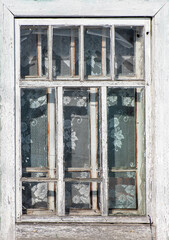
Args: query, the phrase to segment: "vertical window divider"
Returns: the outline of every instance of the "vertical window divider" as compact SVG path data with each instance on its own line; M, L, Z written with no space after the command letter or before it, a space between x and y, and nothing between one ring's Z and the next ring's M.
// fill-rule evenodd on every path
M101 195L102 200L101 202L102 216L108 216L108 164L107 145L107 87L102 87L101 90L101 112L102 126L101 130L102 142L101 147L102 145L102 178L101 189L102 197Z
M16 35L16 39L15 43L16 53L15 60L17 60L16 63L16 96L15 100L16 108L16 186L17 184L16 193L16 200L17 198L16 205L16 219L19 220L20 220L22 213L22 183L21 179L22 175L22 166L21 147L21 102L20 98L21 94L21 89L19 88L20 76L21 76L20 72L20 60L21 52L20 54L21 49L20 44L20 25L18 24L17 23L15 27Z
M114 80L115 76L115 29L114 25L112 25L111 29L110 33L111 31L110 44L110 48L111 50L110 49L111 55L110 66L111 80Z
M80 71L80 81L84 81L84 26L80 26L80 36L79 38L80 42L79 47L80 45L80 59L79 63Z
M98 89L96 88L90 88L90 95L91 93L90 102L90 117L91 141L91 165L92 169L91 174L91 178L97 178L98 176L98 110L97 93ZM96 193L98 189L98 184L95 182L94 182L90 185L92 185L92 204L93 210L97 210L98 206L97 197Z
M53 45L53 27L50 25L48 29L48 52L49 70L48 68L49 74L49 80L52 81L52 59Z
M48 172L49 176L47 177L51 178L55 178L55 98L54 89L48 88L47 91L47 100L48 98L47 107L47 126L48 132L47 130L48 136L47 142L48 144L48 162L49 170ZM48 184L48 188L49 194L48 198L49 210L55 211L55 199L54 195L55 187L55 183L51 182L49 183Z
M57 98L57 139L57 172L58 176L57 197L57 210L58 216L64 216L65 214L65 191L64 172L63 151L63 110L63 87L58 87Z

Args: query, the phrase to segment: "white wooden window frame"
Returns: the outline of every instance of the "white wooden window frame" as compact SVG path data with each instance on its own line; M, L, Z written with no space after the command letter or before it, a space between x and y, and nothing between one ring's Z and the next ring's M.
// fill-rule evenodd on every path
M146 108L150 108L147 98L149 95L147 87L150 83L151 79L150 74L150 56L151 52L150 41L151 35L150 28L151 20L147 18L141 19L134 18L126 19L117 19L113 18L103 19L82 19L78 18L74 19L70 18L62 19L15 19L15 34L16 42L15 40L16 62L16 93L17 97L16 108L16 201L16 215L17 221L42 221L67 222L71 221L76 222L82 221L83 222L113 222L118 217L112 216L108 216L108 187L107 164L107 121L105 117L106 116L107 108L106 99L107 91L106 87L143 87L145 91L146 104L145 109L146 120L150 118L150 112L147 112ZM34 216L22 215L22 186L21 145L17 143L21 143L20 128L20 118L21 120L20 111L21 108L20 103L20 88L43 88L41 87L54 88L58 88L58 111L62 113L62 92L63 87L101 87L102 113L102 141L101 148L102 146L103 176L104 181L101 185L102 197L102 205L101 210L102 216L78 216L80 217L74 216L65 216L64 192L65 186L63 179L63 175L64 171L63 166L63 142L58 140L58 145L56 148L57 152L58 170L58 184L57 215L53 216ZM32 78L21 79L20 72L20 26L32 25L47 26L58 26L62 27L67 26L80 26L81 35L80 40L80 45L83 45L83 33L84 27L97 26L101 27L110 26L111 32L111 39L114 39L114 26L140 26L144 27L144 36L143 34L144 42L145 59L144 66L144 80L142 79L132 80L132 79L120 81L114 77L114 70L111 71L111 77L104 77L104 79L95 77L89 79L84 79L84 57L83 48L81 48L80 57L80 79L69 79L64 81L59 79L53 80L51 74L51 61L49 57L49 79L40 79L32 80ZM145 203L140 204L141 194L140 189L138 192L138 210L120 210L125 215L143 215L142 213L145 212ZM57 134L59 139L63 139L62 125L63 125L63 115L59 113L57 121L59 126ZM111 58L111 66L114 66L114 54ZM114 41L111 41L112 43L111 47L113 53L114 45ZM144 214L144 217L139 217L145 220L146 218ZM51 40L49 34L49 46ZM49 47L49 56L51 51Z
M159 148L164 144L164 136L161 134L164 127L161 115L165 114L167 120L169 118L165 111L168 107L166 88L169 87L167 81L168 77L167 66L167 61L165 61L166 54L169 50L167 39L169 15L169 5L167 1L151 2L132 2L132 6L126 2L116 1L111 3L108 10L102 5L97 8L91 8L81 6L81 2L77 0L74 4L75 7L72 11L71 4L67 6L67 11L61 1L59 5L51 2L43 2L43 9L41 2L35 2L32 9L32 2L23 2L2 0L0 6L3 16L2 24L3 46L2 59L1 84L0 88L1 92L1 123L2 127L1 132L1 183L2 187L1 192L1 237L5 240L15 240L15 222L18 216L15 214L16 204L16 183L15 185L16 136L15 125L16 121L15 116L15 104L20 101L15 90L15 57L14 38L15 34L14 27L15 18L36 17L78 17L82 16L87 17L144 17L146 16L152 18L152 55L150 54L148 63L152 68L149 73L148 80L146 84L146 111L147 115L146 122L146 217L113 217L111 222L118 223L149 223L149 215L153 219L157 227L156 235L157 239L167 239L167 229L166 225L169 221L165 217L168 211L166 208L161 208L161 201L165 207L168 199L164 193L164 189L168 189L168 178L166 168L168 160L166 156L161 165L161 158L163 155L163 148ZM165 138L165 144L169 143L168 131L166 131ZM158 43L165 39L162 45ZM156 90L159 94L154 97ZM156 141L152 145L152 139ZM165 102L162 109L160 106ZM46 222L46 220L41 219L42 222ZM160 98L160 93L164 97ZM33 219L28 220L33 223ZM151 104L154 104L154 110ZM50 222L56 221L51 219Z

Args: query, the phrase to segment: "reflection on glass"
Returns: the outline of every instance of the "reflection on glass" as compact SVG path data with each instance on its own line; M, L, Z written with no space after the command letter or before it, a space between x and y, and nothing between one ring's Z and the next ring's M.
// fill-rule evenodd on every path
M55 78L58 76L75 76L79 74L79 30L75 28L69 29L62 29L54 28L53 33L53 77Z
M71 214L71 210L76 209L94 210L97 211L100 207L100 200L99 195L100 189L99 191L100 185L101 184L94 183L97 187L95 191L93 192L91 187L91 183L85 183L79 182L81 183L66 183L65 190L66 190L65 197L66 212L68 213L70 212ZM96 204L96 207L94 207L94 204Z
M98 93L98 89L95 88L91 89L71 89L65 88L64 91L63 101L64 121L64 151L65 167L84 168L90 168L90 161L91 143L95 151L95 155L93 155L96 160L98 165L98 98L99 100ZM89 142L92 134L93 142ZM93 130L91 134L91 132L91 128Z
M115 30L115 73L117 77L121 76L127 76L139 78L143 77L143 70L144 54L144 50L143 39L144 41L143 34L143 28L141 27L116 27Z
M135 106L136 96L135 89L131 88L130 89L114 88L108 88L107 96L108 114L108 161L109 169L114 168L131 168L135 167L135 150L136 146L135 144L136 138L135 122L136 114L136 104Z
M22 159L22 167L24 172L26 168L34 168L36 167L41 168L48 167L53 170L55 166L55 152L51 152L51 151L48 145L48 138L50 138L51 131L55 132L54 126L53 122L55 121L55 116L54 112L55 108L55 97L54 89L46 89L21 89L21 125ZM55 138L50 142L50 146L55 142ZM29 176L28 172L25 176ZM47 126L47 121L50 123ZM51 129L52 125L53 126L52 130Z
M136 172L114 172L110 173L109 174L109 209L135 209L137 208L136 191Z
M84 57L85 67L84 72L85 70L85 76L96 75L96 76L100 75L105 76L110 74L110 30L107 28L87 28L85 29L84 42Z
M47 76L48 72L48 58L47 37L47 28L41 27L42 26L37 27L31 26L25 26L21 28L21 76L22 78L29 77L38 77Z
M23 182L22 185L22 201L23 213L26 213L26 210L29 209L33 208L34 209L40 208L43 209L47 209L48 205L47 202L48 188L48 184L46 183L33 182L29 183L27 182Z
M22 168L31 167L47 167L47 160L48 156L47 149L47 89L22 89L21 92L22 97L21 100L21 119L22 153Z

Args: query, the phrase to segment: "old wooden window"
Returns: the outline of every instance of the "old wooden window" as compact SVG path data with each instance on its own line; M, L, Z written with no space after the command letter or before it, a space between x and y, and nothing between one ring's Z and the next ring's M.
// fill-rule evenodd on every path
M17 64L16 68L17 84L17 94L21 97L17 104L17 118L19 123L17 127L17 140L20 144L17 149L17 179L18 186L17 217L28 215L53 215L57 216L86 215L101 217L115 215L144 215L146 210L145 204L145 91L148 73L146 64L150 55L145 53L149 46L149 20L116 19L80 19L34 20L22 19L16 21L16 50Z

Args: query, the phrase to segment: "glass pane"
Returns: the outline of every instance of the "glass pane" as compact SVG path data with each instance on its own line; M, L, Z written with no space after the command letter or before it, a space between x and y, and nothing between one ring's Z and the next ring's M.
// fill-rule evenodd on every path
M85 72L85 76L96 75L100 75L105 76L110 74L110 30L107 28L87 28L85 29L84 42L84 58L85 66L84 70Z
M116 172L112 173L109 173L109 209L135 209L137 208L136 189L136 173L134 172Z
M144 42L143 31L143 27L116 27L115 30L115 73L117 77L124 76L130 77L143 78L143 73L144 53Z
M48 193L48 183L39 183L33 182L29 183L27 182L23 182L22 185L22 197L23 213L26 213L26 209L33 208L40 208L47 209L48 205L47 195Z
M99 143L98 138L99 126L98 128L99 120L98 114L99 104L99 92L97 88L83 89L79 88L74 89L64 88L63 104L64 118L64 152L65 168L90 168L92 164L94 169L98 169L99 153Z
M58 76L74 76L79 75L79 31L77 28L67 29L62 29L54 28L53 33L53 78L55 78Z
M93 182L95 183L85 183L79 182L81 183L66 183L66 192L65 196L66 212L72 213L70 212L74 210L73 209L93 210L96 212L100 209L100 200L99 196L100 190L100 184ZM91 189L93 185L95 187L95 191Z
M22 158L22 167L24 172L27 167L35 168L39 167L40 168L48 166L50 169L50 164L54 165L51 161L51 154L55 155L55 152L51 153L48 145L49 143L48 138L50 135L51 130L50 130L55 118L55 114L53 112L53 118L51 119L50 109L55 110L55 97L54 89L21 89L21 124ZM51 124L47 124L48 121ZM54 127L52 131L55 131ZM53 143L55 140L53 138ZM55 167L55 162L54 164ZM29 177L29 172L28 175Z
M48 60L47 33L47 29L48 28L39 26L40 27L28 26L25 26L21 27L21 76L22 78L29 77L33 77L31 76L38 77L47 76L48 74Z
M136 128L135 124L136 110L136 104L135 106L136 96L135 89L131 88L131 89L108 88L107 96L108 114L108 164L110 169L114 167L118 168L122 167L125 168L131 168L135 167L135 152L136 144L135 146L136 136Z
M31 208L33 210L49 210L54 211L56 207L56 194L55 190L56 188L56 184L52 182L46 183L48 182L23 182L22 185L22 201L23 213L31 214L35 214L35 212L31 212Z

